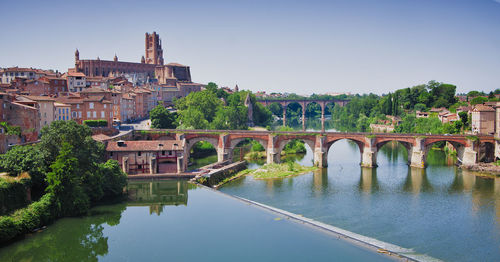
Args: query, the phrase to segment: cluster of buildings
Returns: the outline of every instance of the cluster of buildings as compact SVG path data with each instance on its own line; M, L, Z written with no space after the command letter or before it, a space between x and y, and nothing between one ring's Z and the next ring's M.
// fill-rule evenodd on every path
M63 73L57 71L15 67L0 69L0 122L5 122L5 126L20 127L21 131L19 135L8 134L8 128L0 127L0 153L5 152L7 145L36 141L41 128L56 120L74 120L81 124L86 120L105 120L108 128L112 127L113 123L134 121L147 118L149 111L158 104L171 105L174 99L184 97L191 92L200 91L204 85L192 82L189 66L174 63L164 64L162 44L158 33L145 33L145 53L140 62L131 62L119 61L116 55L112 61L98 59L80 59L79 49L74 52L75 67Z

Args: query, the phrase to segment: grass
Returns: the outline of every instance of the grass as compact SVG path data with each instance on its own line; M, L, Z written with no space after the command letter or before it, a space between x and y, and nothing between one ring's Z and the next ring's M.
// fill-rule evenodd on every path
M313 167L301 166L300 164L293 162L285 162L287 163L274 164L276 163L271 164L267 164L257 169L248 171L246 170L242 171L243 172L247 171L245 175L252 175L256 179L265 179L284 178L298 175L311 172L317 170L319 167Z

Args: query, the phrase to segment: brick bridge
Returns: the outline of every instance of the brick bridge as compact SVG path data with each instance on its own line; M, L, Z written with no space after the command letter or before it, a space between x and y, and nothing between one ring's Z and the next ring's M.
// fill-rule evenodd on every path
M387 143L393 141L399 142L407 149L409 166L424 168L426 164L426 157L430 148L435 142L446 141L453 145L456 150L459 161L464 165L474 165L484 158L493 159L495 155L495 140L493 136L437 135L411 134L379 133L355 133L333 132L291 132L257 131L221 130L142 130L133 134L133 139L163 140L168 139L177 139L185 141L184 155L185 159L189 159L189 154L193 145L201 140L211 143L216 149L219 161L232 160L233 152L238 143L248 138L258 141L266 149L267 163L279 163L281 152L287 143L294 139L298 139L306 143L314 153L314 165L326 168L329 150L334 143L343 139L351 140L358 145L360 152L360 164L364 167L377 167L377 151ZM187 167L188 161L183 161L183 170Z
M325 111L326 107L329 103L333 103L338 106L343 106L347 104L349 100L334 99L326 100L294 100L290 99L290 100L285 99L281 100L256 100L260 103L266 107L273 103L277 103L281 105L283 109L283 126L286 126L286 113L288 105L292 103L298 103L302 108L302 126L305 131L305 124L306 120L305 113L306 109L309 104L314 103L318 104L321 108L321 116L322 130L324 133Z

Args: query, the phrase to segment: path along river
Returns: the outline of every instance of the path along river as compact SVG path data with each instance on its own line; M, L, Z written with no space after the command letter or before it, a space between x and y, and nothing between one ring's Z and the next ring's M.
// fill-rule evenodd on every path
M251 177L242 177L220 188L222 192L241 197L272 206L363 235L411 249L421 254L448 261L500 261L500 178L484 178L459 169L453 165L453 160L446 157L443 151L431 151L428 157L429 166L425 169L411 168L406 165L407 155L403 147L397 143L385 145L378 154L378 168L360 168L360 154L357 145L342 139L330 148L328 159L329 166L322 171L284 179L256 180ZM312 151L307 147L307 153L299 162L305 165L312 165ZM258 164L253 164L253 168L257 168Z

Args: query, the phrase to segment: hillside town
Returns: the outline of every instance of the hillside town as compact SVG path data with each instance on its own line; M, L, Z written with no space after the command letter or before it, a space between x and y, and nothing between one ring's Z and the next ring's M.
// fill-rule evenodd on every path
M80 54L78 49L74 53L75 67L62 72L32 68L13 67L0 69L0 120L3 124L0 137L0 153L4 153L9 145L13 145L37 141L41 129L56 120L73 120L80 124L87 123L91 124L100 121L97 125L103 128L112 128L113 124L125 123L147 118L150 110L158 104L166 106L172 105L174 99L184 97L191 92L200 91L204 85L192 82L189 66L173 63L164 64L161 40L157 33L145 33L145 54L139 63L119 61L116 54L112 62L98 59L80 59Z

